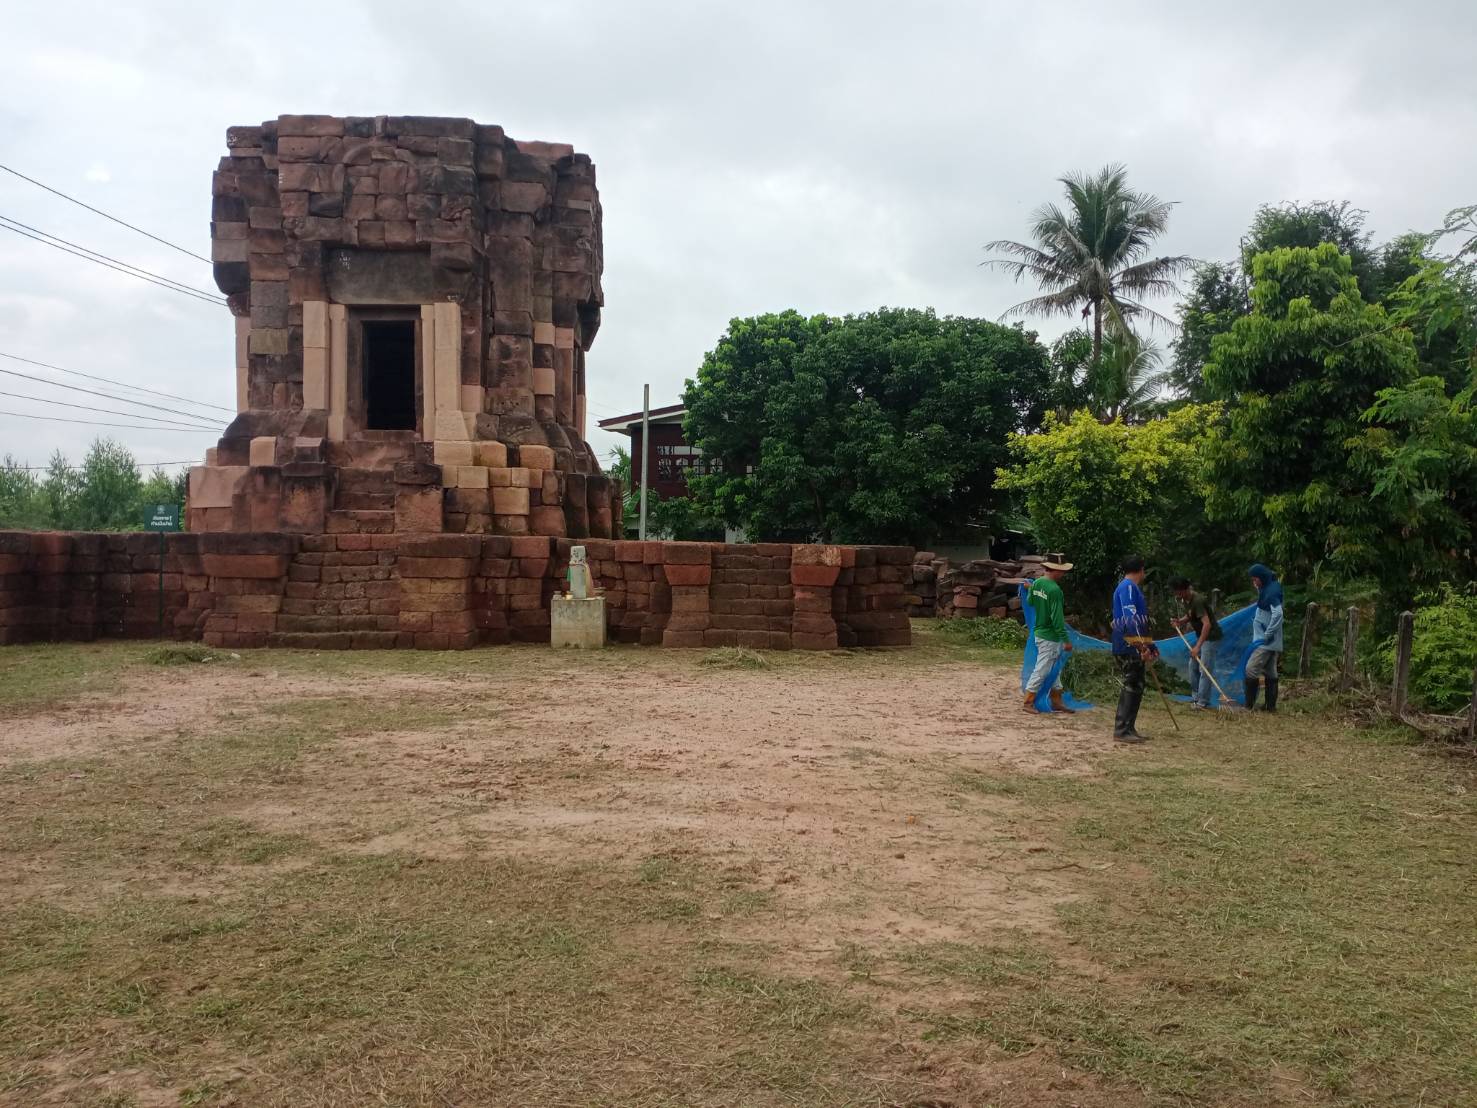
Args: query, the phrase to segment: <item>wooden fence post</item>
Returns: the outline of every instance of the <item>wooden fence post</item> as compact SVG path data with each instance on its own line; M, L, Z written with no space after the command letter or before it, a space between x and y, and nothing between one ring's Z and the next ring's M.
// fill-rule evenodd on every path
M1469 743L1477 742L1477 668L1474 668L1473 678L1472 701L1469 707L1466 732L1466 738Z
M1355 687L1357 646L1360 619L1357 607L1352 606L1347 609L1347 619L1345 632L1341 682L1341 688L1346 691Z
M1212 618L1218 618L1220 609L1221 595L1221 590L1217 588L1212 590L1210 600Z
M1311 671L1311 657L1316 638L1316 630L1319 606L1316 602L1311 602L1306 605L1304 617L1304 625L1298 665L1297 677L1304 678L1309 676Z
M1413 613L1405 610L1399 617L1395 659L1394 682L1392 693L1392 713L1399 718L1404 714L1408 699L1408 689L1413 641Z

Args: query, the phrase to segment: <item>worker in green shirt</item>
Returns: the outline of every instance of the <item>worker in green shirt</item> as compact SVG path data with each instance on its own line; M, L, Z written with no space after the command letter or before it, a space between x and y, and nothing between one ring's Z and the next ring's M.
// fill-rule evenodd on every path
M1034 640L1037 652L1036 661L1025 687L1023 709L1030 713L1037 713L1035 701L1056 664L1072 647L1066 628L1064 612L1064 596L1059 581L1074 567L1060 554L1052 554L1042 564L1045 575L1032 582L1026 597L1034 613ZM1053 711L1072 714L1073 710L1064 703L1059 673L1050 692L1050 703Z

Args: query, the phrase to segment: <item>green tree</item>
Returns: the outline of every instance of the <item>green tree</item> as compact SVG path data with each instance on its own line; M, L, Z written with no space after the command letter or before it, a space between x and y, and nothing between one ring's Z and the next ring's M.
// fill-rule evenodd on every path
M931 311L886 309L842 319L800 317L795 311L734 321L686 390L687 436L720 470L689 481L697 509L759 538L786 537L863 541L921 541L981 520L1004 503L994 490L993 471L1006 460L1008 435L1037 425L1051 398L1048 356L1032 333L982 320L937 316Z
M40 487L40 493L45 512L46 526L53 529L72 530L78 529L81 516L77 507L83 484L80 472L70 465L66 457L58 450L53 452Z
M639 491L632 483L632 459L629 451L621 446L615 446L606 461L604 468L606 475L615 480L619 481L623 490L623 514L622 535L635 534L639 528Z
M1430 260L1425 254L1434 236L1408 232L1376 248L1364 226L1366 213L1347 202L1320 202L1261 205L1241 243L1240 263L1205 263L1198 266L1179 310L1180 330L1174 343L1170 371L1172 386L1179 395L1199 401L1212 395L1202 379L1215 337L1229 332L1235 321L1253 311L1245 275L1250 273L1254 257L1282 248L1310 247L1330 242L1347 255L1362 298L1368 303L1382 302L1396 315L1393 302L1410 279L1421 273ZM1448 353L1437 343L1431 354L1439 359ZM1427 355L1418 339L1423 364Z
M1331 243L1350 258L1350 272L1358 282L1361 296L1370 303L1378 300L1383 290L1381 283L1382 269L1379 253L1371 244L1371 235L1363 228L1367 213L1348 202L1316 201L1304 203L1290 202L1259 207L1241 244L1241 267L1251 274L1253 260L1257 255L1284 248L1315 247L1323 243Z
M1105 322L1127 331L1130 317L1165 319L1142 302L1144 297L1176 293L1175 277L1192 262L1185 256L1148 257L1155 239L1166 231L1172 204L1128 187L1126 167L1111 164L1094 175L1073 173L1059 179L1066 193L1067 208L1048 202L1032 216L1031 243L996 239L984 248L1010 255L983 263L1009 272L1017 281L1030 276L1045 292L1010 308L1005 315L1080 315L1091 319L1093 362L1102 351Z
M1477 272L1454 259L1418 258L1414 272L1388 294L1385 303L1392 319L1411 333L1423 373L1440 376L1449 392L1456 394L1468 385L1477 366Z
M1154 346L1125 331L1113 333L1105 343L1100 357L1090 370L1088 408L1100 421L1109 422L1120 419L1126 422L1136 422L1158 413L1163 408L1162 395L1168 376L1160 367L1161 356Z
M138 505L140 512L149 504L160 503L183 505L186 501L188 481L188 470L184 469L175 474L171 475L157 467L143 482L139 492Z
M725 532L724 524L705 510L690 497L662 498L653 488L648 488L647 520L649 536L684 541L722 540ZM606 472L611 477L620 479L626 492L624 503L623 535L639 535L639 489L632 482L632 461L629 451L617 445L607 461Z
M1227 548L1204 528L1201 506L1206 494L1206 447L1221 409L1213 405L1185 405L1163 417L1135 427L1116 421L1103 423L1084 410L1064 420L1051 415L1041 433L1016 436L1011 442L1013 461L999 470L998 486L1020 493L1034 528L1045 549L1063 550L1074 563L1074 590L1084 595L1107 595L1120 560L1128 553L1146 553L1160 566L1190 573L1202 582L1217 583L1224 579L1224 566L1216 557Z
M142 503L143 481L134 457L126 447L112 439L95 439L82 463L79 487L74 501L75 529L112 531L136 529Z
M1448 395L1443 379L1428 375L1402 385L1380 390L1373 405L1362 415L1367 429L1351 441L1353 467L1369 485L1370 497L1382 519L1389 521L1383 558L1396 559L1388 575L1405 579L1404 593L1443 582L1477 580L1477 452L1477 384L1471 384L1454 396Z
M1250 300L1239 265L1210 262L1196 266L1186 297L1180 306L1180 327L1172 346L1168 383L1177 394L1197 402L1207 399L1208 393L1203 378L1204 367L1210 359L1211 344L1214 336L1228 332L1235 320L1250 313Z
M1393 325L1384 309L1362 300L1349 257L1330 242L1313 247L1281 248L1253 258L1253 314L1236 321L1228 334L1215 338L1204 378L1210 392L1228 403L1226 424L1210 444L1209 512L1239 530L1243 545L1292 574L1310 574L1325 562L1340 575L1392 578L1387 569L1399 537L1386 533L1387 517L1370 497L1369 482L1352 466L1350 441L1364 432L1362 418L1381 390L1406 384L1415 377L1416 351L1408 331Z
M1159 412L1164 406L1161 396L1167 382L1167 374L1160 369L1160 355L1155 347L1129 332L1112 331L1105 341L1100 355L1095 361L1092 356L1091 337L1077 328L1058 338L1051 348L1051 378L1048 408L1063 417L1078 409L1085 409L1105 423L1121 418L1129 422L1146 418Z
M7 454L0 466L0 529L37 529L46 527L49 523L47 505L42 496L41 484L33 472L11 456Z
M1064 418L1074 411L1087 407L1089 403L1088 383L1092 364L1092 337L1085 329L1075 328L1059 336L1051 345L1049 358L1051 379L1048 408Z

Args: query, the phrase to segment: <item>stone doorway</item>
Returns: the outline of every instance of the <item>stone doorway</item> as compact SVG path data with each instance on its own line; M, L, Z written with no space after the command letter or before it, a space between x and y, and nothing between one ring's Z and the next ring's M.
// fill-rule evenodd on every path
M412 320L365 320L362 324L362 354L365 425L366 430L415 430L417 425L416 380L416 326Z

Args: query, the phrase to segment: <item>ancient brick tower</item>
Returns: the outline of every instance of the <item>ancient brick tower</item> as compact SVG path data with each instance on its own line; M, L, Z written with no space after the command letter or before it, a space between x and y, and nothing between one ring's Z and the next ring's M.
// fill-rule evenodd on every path
M500 128L457 118L284 116L262 125L230 128L213 187L212 253L216 280L235 314L238 416L190 479L189 526L192 531L453 532L613 537L620 518L620 488L603 474L585 438L585 358L599 326L603 299L601 217L593 164L568 145L510 140Z

